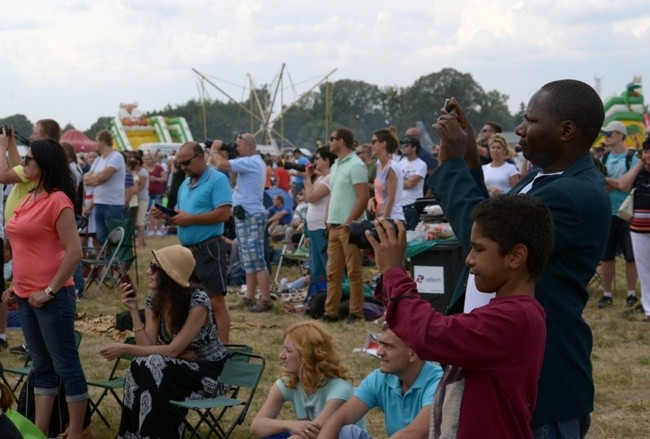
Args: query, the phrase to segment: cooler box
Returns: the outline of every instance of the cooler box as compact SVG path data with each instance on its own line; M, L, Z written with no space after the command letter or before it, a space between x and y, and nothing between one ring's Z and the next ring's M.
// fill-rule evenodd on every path
M465 257L461 244L456 241L442 241L415 255L410 257L411 265L411 276L415 281L420 295L426 300L439 312L445 313L455 290L465 264Z

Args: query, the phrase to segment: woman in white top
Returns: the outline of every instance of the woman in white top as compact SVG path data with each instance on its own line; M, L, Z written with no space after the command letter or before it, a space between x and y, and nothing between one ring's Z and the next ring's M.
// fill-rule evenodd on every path
M307 230L309 241L311 283L326 282L327 251L326 226L326 213L330 198L330 168L338 157L329 151L329 147L321 147L315 152L313 167L309 168L305 174L304 183L304 192L305 200L308 204L306 219ZM316 179L312 181L313 174L317 175Z
M374 212L377 218L382 217L386 218L403 220L405 219L402 206L403 176L396 161L391 156L399 150L399 144L394 127L378 129L373 134L371 144L372 155L378 160L375 180L373 184L374 188L374 198L369 199L368 209Z
M486 186L491 197L506 193L519 181L520 177L519 170L512 164L505 160L512 157L512 153L507 144L505 137L502 134L498 133L491 136L488 143L492 162L482 166Z

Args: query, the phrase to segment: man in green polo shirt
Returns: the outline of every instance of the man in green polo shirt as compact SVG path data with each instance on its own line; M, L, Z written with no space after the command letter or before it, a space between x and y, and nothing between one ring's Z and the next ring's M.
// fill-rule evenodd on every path
M339 310L342 294L343 273L346 266L350 285L350 299L349 314L346 320L349 324L363 319L363 303L364 299L363 286L362 261L359 249L354 245L348 243L350 222L365 218L365 210L368 200L368 179L367 168L354 151L354 136L349 128L338 128L332 132L329 142L330 151L338 157L330 172L330 201L327 214L328 243L327 284L327 296L323 321L328 322L336 322L339 318Z

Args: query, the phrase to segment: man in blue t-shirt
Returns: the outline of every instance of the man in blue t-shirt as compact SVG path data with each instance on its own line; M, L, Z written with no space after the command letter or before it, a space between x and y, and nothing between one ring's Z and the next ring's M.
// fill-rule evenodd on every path
M442 369L436 364L422 360L394 333L385 325L379 336L377 354L380 358L380 367L367 376L355 391L353 396L333 414L325 424L318 437L328 439L370 439L369 433L353 423L360 419L371 409L377 407L385 413L385 427L387 436L391 438L424 438L428 437L431 408L435 392L443 373Z
M180 147L176 158L177 164L188 176L181 184L178 193L178 200L176 206L176 213L168 217L169 224L177 227L177 235L181 244L191 250L196 261L192 278L203 286L210 299L212 308L219 332L219 338L224 343L229 342L230 320L229 313L225 301L228 260L226 252L226 244L223 238L224 224L231 216L232 194L229 180L224 174L208 166L204 152L197 142L187 142ZM152 206L152 214L157 218L162 218L164 213Z

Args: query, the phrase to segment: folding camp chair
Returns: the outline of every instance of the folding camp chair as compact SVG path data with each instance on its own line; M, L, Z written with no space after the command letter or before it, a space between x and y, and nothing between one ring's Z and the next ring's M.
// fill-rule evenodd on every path
M117 219L108 219L108 228L111 230L117 227L122 227L124 230L124 239L121 247L117 254L121 270L121 273L126 273L132 265L135 267L136 285L139 285L139 274L137 260L135 232L134 220L130 217L119 220Z
M302 234L298 244L295 251L291 252L287 249L294 244L290 242L284 242L275 275L274 280L275 284L279 284L278 279L281 267L285 259L295 261L301 263L305 262L309 260L309 250L307 246L303 245L305 238L305 234Z
M265 360L263 356L242 352L232 351L229 355L219 380L231 388L227 394L208 399L189 399L182 401L170 401L171 405L182 410L191 410L196 412L200 419L193 426L186 416L183 421L191 433L191 437L201 437L198 431L200 426L205 423L209 430L207 437L229 438L236 426L242 424L246 416L265 367ZM211 410L219 410L219 414L213 414Z
M85 290L88 290L90 286L93 282L97 282L97 287L94 294L97 294L105 282L109 284L112 289L116 286L120 275L123 274L118 256L121 247L125 236L123 227L117 227L110 232L99 253L97 259L82 259L82 264L90 269L85 280Z
M89 398L90 412L91 417L95 412L109 429L110 425L104 414L99 410L99 406L103 399L110 393L121 407L122 400L116 391L124 388L124 374L126 369L134 358L130 355L125 355L116 359L112 368L106 380L87 380L88 387L94 387L101 388L102 392L96 402ZM135 344L135 337L129 337L124 342L128 344Z

